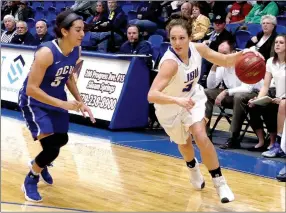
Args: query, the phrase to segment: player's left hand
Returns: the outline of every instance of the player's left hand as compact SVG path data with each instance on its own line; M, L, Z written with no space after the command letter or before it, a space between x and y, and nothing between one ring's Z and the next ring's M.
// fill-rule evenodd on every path
M245 54L249 52L253 52L256 56L258 56L264 60L265 60L264 56L260 53L258 51L246 48L246 50L245 48L242 52L242 54Z
M96 121L94 117L92 112L91 111L89 107L84 104L81 104L83 105L79 108L84 117L86 118L86 111L89 116L92 123L95 123Z
M226 94L225 90L223 91L217 96L215 100L215 104L218 106L221 106L221 101L225 98Z

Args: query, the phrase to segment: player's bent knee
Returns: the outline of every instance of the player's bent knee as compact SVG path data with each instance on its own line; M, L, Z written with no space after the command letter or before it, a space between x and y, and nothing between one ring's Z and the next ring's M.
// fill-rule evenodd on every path
M69 138L67 133L55 133L53 134L48 136L40 140L41 144L44 150L46 148L50 149L49 148L51 147L60 148L65 145L67 144Z
M69 139L68 134L66 133L55 133L56 136L58 140L58 144L60 148L61 147L67 144Z

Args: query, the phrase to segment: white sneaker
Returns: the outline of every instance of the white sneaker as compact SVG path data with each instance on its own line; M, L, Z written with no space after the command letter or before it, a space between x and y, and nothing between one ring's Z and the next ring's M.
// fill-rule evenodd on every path
M219 195L220 199L222 203L226 203L230 202L234 200L234 195L229 187L226 182L225 178L222 176L220 176L212 179L218 195Z
M196 158L195 157L196 163L196 164L194 168L189 168L190 172L190 181L195 189L198 190L202 190L205 186L205 182L203 177L200 171L199 164Z

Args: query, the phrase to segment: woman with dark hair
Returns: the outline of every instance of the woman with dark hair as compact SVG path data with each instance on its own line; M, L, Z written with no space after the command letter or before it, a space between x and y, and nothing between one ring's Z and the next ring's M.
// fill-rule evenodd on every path
M160 62L158 67L159 71L150 89L148 96L149 102L154 103L157 117L161 125L169 136L171 140L178 144L179 150L189 169L191 178L191 183L195 189L200 190L204 188L205 182L200 170L198 162L195 157L191 136L192 135L200 151L203 163L206 165L212 178L214 185L222 203L226 203L234 200L234 196L226 181L222 175L216 151L213 145L206 134L205 126L207 121L205 118L205 106L207 98L202 87L197 83L200 77L202 57L217 65L225 67L234 66L238 57L242 56L243 52L236 53L225 55L212 50L202 43L195 43L191 42L192 28L189 22L184 19L175 19L170 21L167 28L170 39L171 46L165 53ZM245 53L250 50L244 50ZM256 52L257 56L260 53Z
M254 100L252 98L249 102L250 110L250 123L257 136L259 140L258 144L254 147L257 149L264 146L264 138L262 115L268 131L270 134L270 142L269 151L263 152L262 155L266 157L275 157L280 156L285 154L281 149L280 145L283 128L283 123L285 119L285 99L286 95L285 93L286 85L285 87L286 68L285 64L286 60L285 48L286 42L286 35L278 35L275 40L274 49L274 57L268 58L266 65L266 72L264 80L264 85L260 91L257 97L258 99L267 95L271 83L272 77L274 80L276 91L276 98L274 98L272 102L264 107L256 106L250 103Z
M30 164L30 170L25 179L22 189L25 195L26 200L34 202L39 202L43 200L38 191L37 185L40 177L47 185L53 185L53 180L48 171L47 166L56 159L59 154L61 147L68 143L68 139L69 117L68 110L82 111L83 116L87 112L92 122L96 122L89 108L83 103L75 82L73 75L73 71L75 67L80 61L81 50L80 45L84 36L84 24L81 17L70 11L64 11L57 16L56 21L55 32L57 39L42 44L37 48L31 69L19 93L19 106L23 113L23 116L34 140L39 140L43 149ZM68 101L65 90L65 85L69 90L76 100Z

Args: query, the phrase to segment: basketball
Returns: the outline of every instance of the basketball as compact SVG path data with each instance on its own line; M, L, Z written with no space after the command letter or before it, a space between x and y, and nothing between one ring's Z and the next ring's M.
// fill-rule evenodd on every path
M239 57L239 58L236 62L235 67L235 71L237 76L240 80L241 81L247 84L254 84L258 82L262 79L263 79L265 75L266 69L265 61L254 53L253 52L249 52L245 54Z

